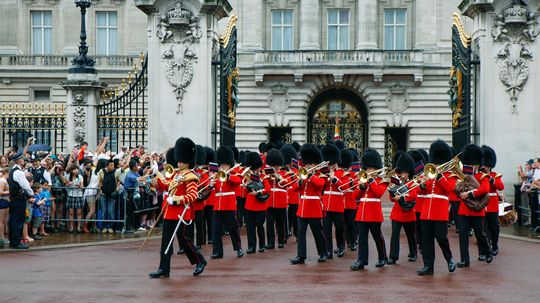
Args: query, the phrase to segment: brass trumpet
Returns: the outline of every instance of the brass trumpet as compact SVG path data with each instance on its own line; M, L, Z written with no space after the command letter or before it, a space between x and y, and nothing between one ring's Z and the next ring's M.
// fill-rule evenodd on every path
M416 182L416 178L414 178L416 184L409 188L409 190L404 194L406 194L415 188L423 184L429 180L435 179L439 173L443 173L449 171L455 174L460 180L464 180L466 178L462 171L462 164L459 158L460 153L453 158L449 161L439 165L437 165L430 163L426 164L423 173L417 178L425 177L425 179L420 182Z
M311 172L316 171L323 168L328 166L329 165L329 161L325 161L308 169L307 169L304 167L300 168L298 172L298 177L302 180L306 180Z
M241 165L242 164L236 164L228 170L220 170L216 173L215 178L221 182L225 182L229 179L229 175L231 171L232 171Z

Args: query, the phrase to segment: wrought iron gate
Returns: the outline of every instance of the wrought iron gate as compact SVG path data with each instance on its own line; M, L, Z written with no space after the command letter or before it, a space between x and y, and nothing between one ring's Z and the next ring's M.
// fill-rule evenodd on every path
M30 104L2 103L0 106L0 134L1 154L5 154L8 148L15 145L22 150L25 145L28 138L32 136L36 139L35 144L44 144L52 147L52 152L56 154L65 152L65 141L66 137L65 133L66 123L66 109L64 104L38 104L40 103Z
M236 26L237 18L234 14L230 19L227 28L226 34L220 38L220 142L222 146L231 146L235 145L235 137L236 109L239 103L238 96L238 77L239 75L237 65L237 30Z
M452 145L457 150L461 150L462 147L471 142L471 37L465 33L463 25L459 15L455 12L453 16L452 35L452 66L450 72L449 104L452 110Z
M319 110L312 120L310 142L317 144L325 144L334 140L339 136L339 139L343 141L347 147L351 147L361 152L363 152L365 148L364 144L366 140L366 130L365 125L357 111L331 111Z
M123 146L134 147L147 143L148 127L146 90L148 83L148 75L147 70L148 60L141 54L141 62L142 68L137 75L137 66L128 75L127 83L124 79L119 87L117 85L114 91L104 92L105 102L97 106L97 118L98 136L102 137L106 136L109 137L109 149L116 152Z

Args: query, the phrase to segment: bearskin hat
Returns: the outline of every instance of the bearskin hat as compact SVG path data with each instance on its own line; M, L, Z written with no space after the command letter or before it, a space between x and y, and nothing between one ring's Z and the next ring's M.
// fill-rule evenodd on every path
M210 162L214 162L215 160L215 153L213 149L209 147L205 147L205 163L207 166Z
M266 153L270 150L275 148L275 147L274 143L270 142L268 144L267 142L264 152L266 152Z
M465 146L464 146L462 150L462 155L461 160L464 165L478 165L482 166L483 164L483 159L484 155L482 150L478 145L474 144L469 144Z
M259 153L253 152L248 152L245 157L245 161L244 165L248 167L250 167L251 170L255 170L261 168L263 165L263 163Z
M304 165L309 164L318 164L322 162L322 155L320 151L316 145L309 143L305 143L302 147L300 151L301 158Z
M334 143L338 148L340 150L346 149L344 148L346 147L344 142L340 140L337 140Z
M239 156L238 163L245 163L245 159L246 155L249 151L242 150L239 152Z
M392 167L396 167L397 163L397 162L402 155L406 153L402 150L398 150L393 156L392 161Z
M452 158L452 152L449 145L445 142L439 139L438 139L431 144L429 152L429 158L431 163L436 164L442 164L447 162L451 160Z
M335 164L340 163L341 159L340 154L340 152L337 146L333 144L327 144L322 147L321 151L322 155L324 161L327 161L331 163L329 164Z
M298 160L298 154L294 147L292 145L286 144L280 150L283 157L284 164L286 165L291 164L291 160L294 159Z
M379 169L382 168L382 160L380 155L376 150L368 148L369 149L366 149L363 156L362 157L362 165L364 169L371 168Z
M291 144L292 146L296 151L298 153L299 153L301 149L301 145L297 142L295 141Z
M176 141L175 148L174 157L176 162L188 163L191 169L195 166L196 154L196 148L195 144L191 139L187 138L180 138Z
M412 157L405 153L404 153L397 159L396 166L396 172L399 173L404 172L408 172L410 179L414 174L414 160Z
M482 149L484 158L483 159L483 165L488 167L493 168L496 166L497 160L496 154L494 150L491 147L484 145L480 148Z
M196 164L199 165L203 165L205 164L206 156L205 149L204 147L200 145L196 145Z
M340 152L341 160L339 164L340 167L343 168L347 169L350 168L351 164L353 161L353 155L346 149L342 149Z
M425 163L429 163L430 162L430 158L428 152L424 149L418 149L418 150L423 156L425 160L424 164Z
M280 167L284 165L284 158L280 150L277 149L273 149L269 151L268 152L266 156L266 164L269 166L280 166Z
M279 150L284 144L285 143L281 140L277 140L276 142L275 140L274 147L275 149Z
M234 158L236 163L237 161L238 163L239 157L239 151L237 147L233 146L229 146L229 147L233 152Z
M166 164L167 163L171 165L175 168L177 167L177 162L175 162L174 157L175 149L176 148L172 147L167 150L165 156L166 160Z
M457 153L456 149L452 146L450 146L450 148L452 152L452 157L454 157L458 154Z
M357 162L360 161L360 155L356 149L354 148L350 148L348 149L351 154L353 157L353 162Z
M266 144L265 142L261 142L258 147L259 152L261 153L265 152L266 148Z
M227 164L231 166L235 166L234 153L229 147L223 146L217 150L216 154L216 158L217 162L219 165L223 164Z
M422 163L426 164L427 162L427 161L424 157L422 153L418 150L412 150L407 153L413 160L415 164L421 161Z

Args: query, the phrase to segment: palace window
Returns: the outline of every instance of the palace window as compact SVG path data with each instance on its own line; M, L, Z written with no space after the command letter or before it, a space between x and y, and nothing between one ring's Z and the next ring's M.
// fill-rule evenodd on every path
M293 10L272 10L272 37L271 44L272 50L293 50Z
M328 10L328 37L327 41L329 50L345 50L349 48L349 10Z
M402 9L388 9L384 11L384 49L389 50L402 50L406 49L406 10Z
M46 55L52 53L52 11L32 11L31 14L32 40L32 54L39 55Z
M97 48L97 55L105 55L103 56L116 55L117 53L117 38L118 34L117 17L117 12L96 12L96 16L97 42L96 44Z

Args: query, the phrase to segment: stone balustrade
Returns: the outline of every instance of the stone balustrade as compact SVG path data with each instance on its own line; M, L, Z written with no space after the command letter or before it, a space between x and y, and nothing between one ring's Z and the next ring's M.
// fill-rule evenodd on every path
M42 67L71 67L71 62L74 56L60 55L10 55L8 56L0 56L0 68L13 67L37 66ZM113 56L91 56L96 62L96 67L107 68L130 68L137 64L140 68L140 60L139 56L132 56L117 55Z

